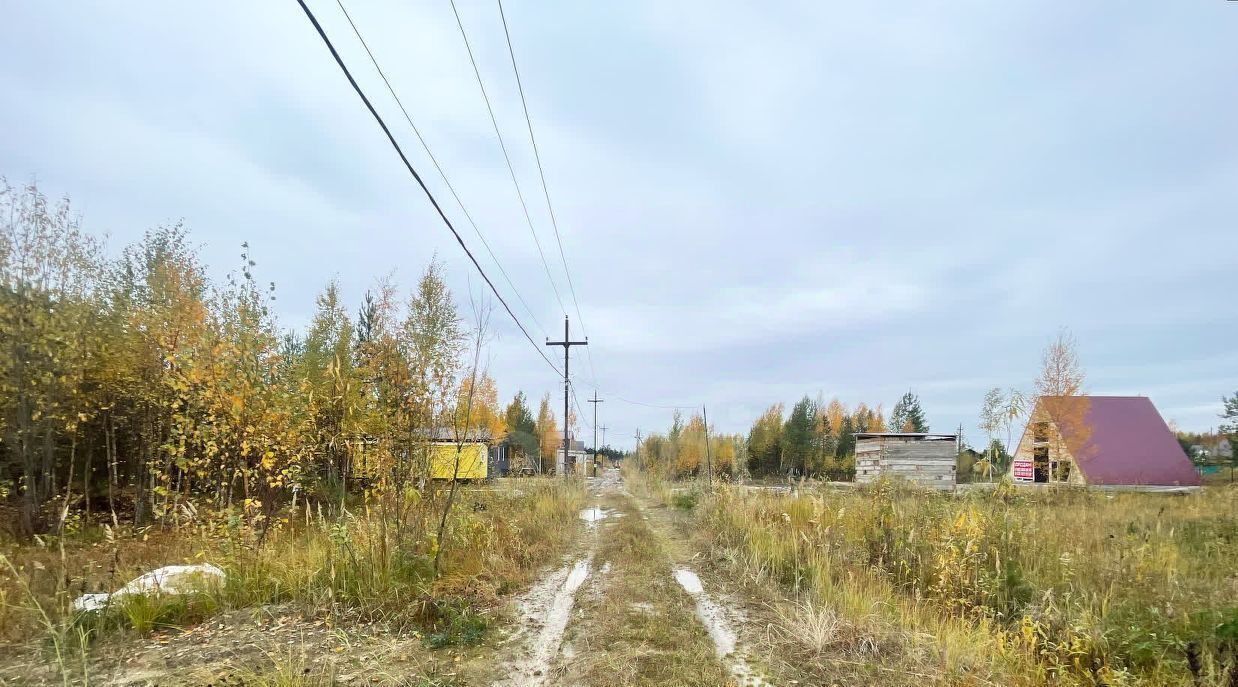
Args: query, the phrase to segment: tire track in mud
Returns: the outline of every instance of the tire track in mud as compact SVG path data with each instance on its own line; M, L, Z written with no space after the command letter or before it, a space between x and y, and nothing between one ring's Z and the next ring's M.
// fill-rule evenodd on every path
M745 626L748 617L730 596L723 594L712 594L706 591L705 586L698 574L684 563L676 561L670 571L677 583L695 602L697 619L708 632L718 659L723 663L734 680L742 687L774 687L768 678L749 661L747 647L741 640L738 629ZM632 498L641 516L647 521L651 529L672 544L679 544L681 537L676 530L656 514L651 518L642 499Z
M696 601L696 615L709 634L719 659L724 662L732 675L743 687L772 687L772 683L750 665L740 648L735 628L745 622L745 615L731 604L720 604L706 592L698 575L687 567L676 567L672 570L676 581Z
M590 574L593 555L591 551L587 556L554 572L524 595L519 602L522 627L523 648L519 656L510 661L510 675L494 683L495 687L539 686L545 683L549 676L550 665L557 655L575 602L576 592Z
M596 503L581 512L580 517L586 524L587 550L574 561L550 573L518 599L520 627L511 640L517 644L514 655L506 659L507 675L493 683L493 687L540 687L552 679L551 668L560 654L566 629L571 619L578 591L593 572L593 561L599 545L600 522L611 516L611 512L596 505L599 498L618 489L620 481L617 471L612 470L592 482L588 489L591 501Z
M603 687L632 684L737 685L744 687L770 687L768 680L748 659L739 634L746 617L729 596L709 590L688 564L681 537L656 508L648 509L624 488L616 473L590 483L590 505L579 514L585 525L579 552L524 593L518 600L519 627L496 664L503 672L493 687L584 685Z

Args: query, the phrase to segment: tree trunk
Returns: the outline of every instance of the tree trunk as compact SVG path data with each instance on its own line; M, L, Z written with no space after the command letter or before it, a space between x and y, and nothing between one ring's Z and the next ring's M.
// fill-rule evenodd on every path
M86 445L86 453L82 481L83 493L85 501L84 514L84 522L89 522L91 514L91 490L90 490L93 467L93 443L88 441Z
M108 479L107 498L113 527L118 529L119 525L115 502L115 492L118 481L118 469L116 451L115 432L114 421L110 410L105 419L105 450L108 469Z

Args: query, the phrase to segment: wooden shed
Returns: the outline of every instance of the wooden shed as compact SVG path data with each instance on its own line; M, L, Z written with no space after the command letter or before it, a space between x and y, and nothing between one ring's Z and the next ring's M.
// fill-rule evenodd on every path
M860 484L873 482L881 477L900 478L921 487L948 490L954 490L957 449L957 436L952 434L908 433L857 433L856 438L855 458L856 462L856 482Z

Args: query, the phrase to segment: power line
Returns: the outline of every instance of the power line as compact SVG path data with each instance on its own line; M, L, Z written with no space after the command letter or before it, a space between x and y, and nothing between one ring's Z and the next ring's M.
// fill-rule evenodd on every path
M698 408L694 405L667 405L653 404L630 400L612 393L609 395L619 401L633 405L658 409L684 410Z
M510 58L518 89L540 180L561 259L582 333L587 337L587 332L579 306L569 266L562 243L556 215L549 193L529 111L516 59L508 25L501 0L497 0ZM595 388L597 383L591 352L587 349L586 354L589 361L591 377Z
M451 0L451 5L471 62L476 79L484 99L490 119L498 140L519 200L526 222L533 237L541 260L558 302L561 309L566 313L566 309L545 257L543 249L535 231L527 205L520 188L508 150L498 125L496 117L477 63L456 5L455 0Z
M421 177L410 162L388 127L361 88L344 62L322 27L304 0L297 1L321 38L352 87L381 128L408 171L416 181L440 217L483 278L491 290L528 341L532 344L546 363L557 372L559 371L533 339L489 278Z
M572 401L577 411L577 420L584 425L588 430L592 431L594 427L585 417L583 410L579 403L579 399L576 395L575 388L574 383L571 388ZM591 402L588 398L586 402Z
M341 0L335 0L367 54L371 62L412 129L426 154L431 161L459 207L511 289L543 334L547 335L544 327L540 322L513 282L482 233L434 154L419 129L415 124L357 26Z

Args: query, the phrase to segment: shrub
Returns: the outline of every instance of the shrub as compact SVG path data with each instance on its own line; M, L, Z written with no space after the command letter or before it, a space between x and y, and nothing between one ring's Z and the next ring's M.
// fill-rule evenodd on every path
M701 495L695 491L679 491L672 494L671 501L672 506L678 509L689 511L694 509L697 505Z

